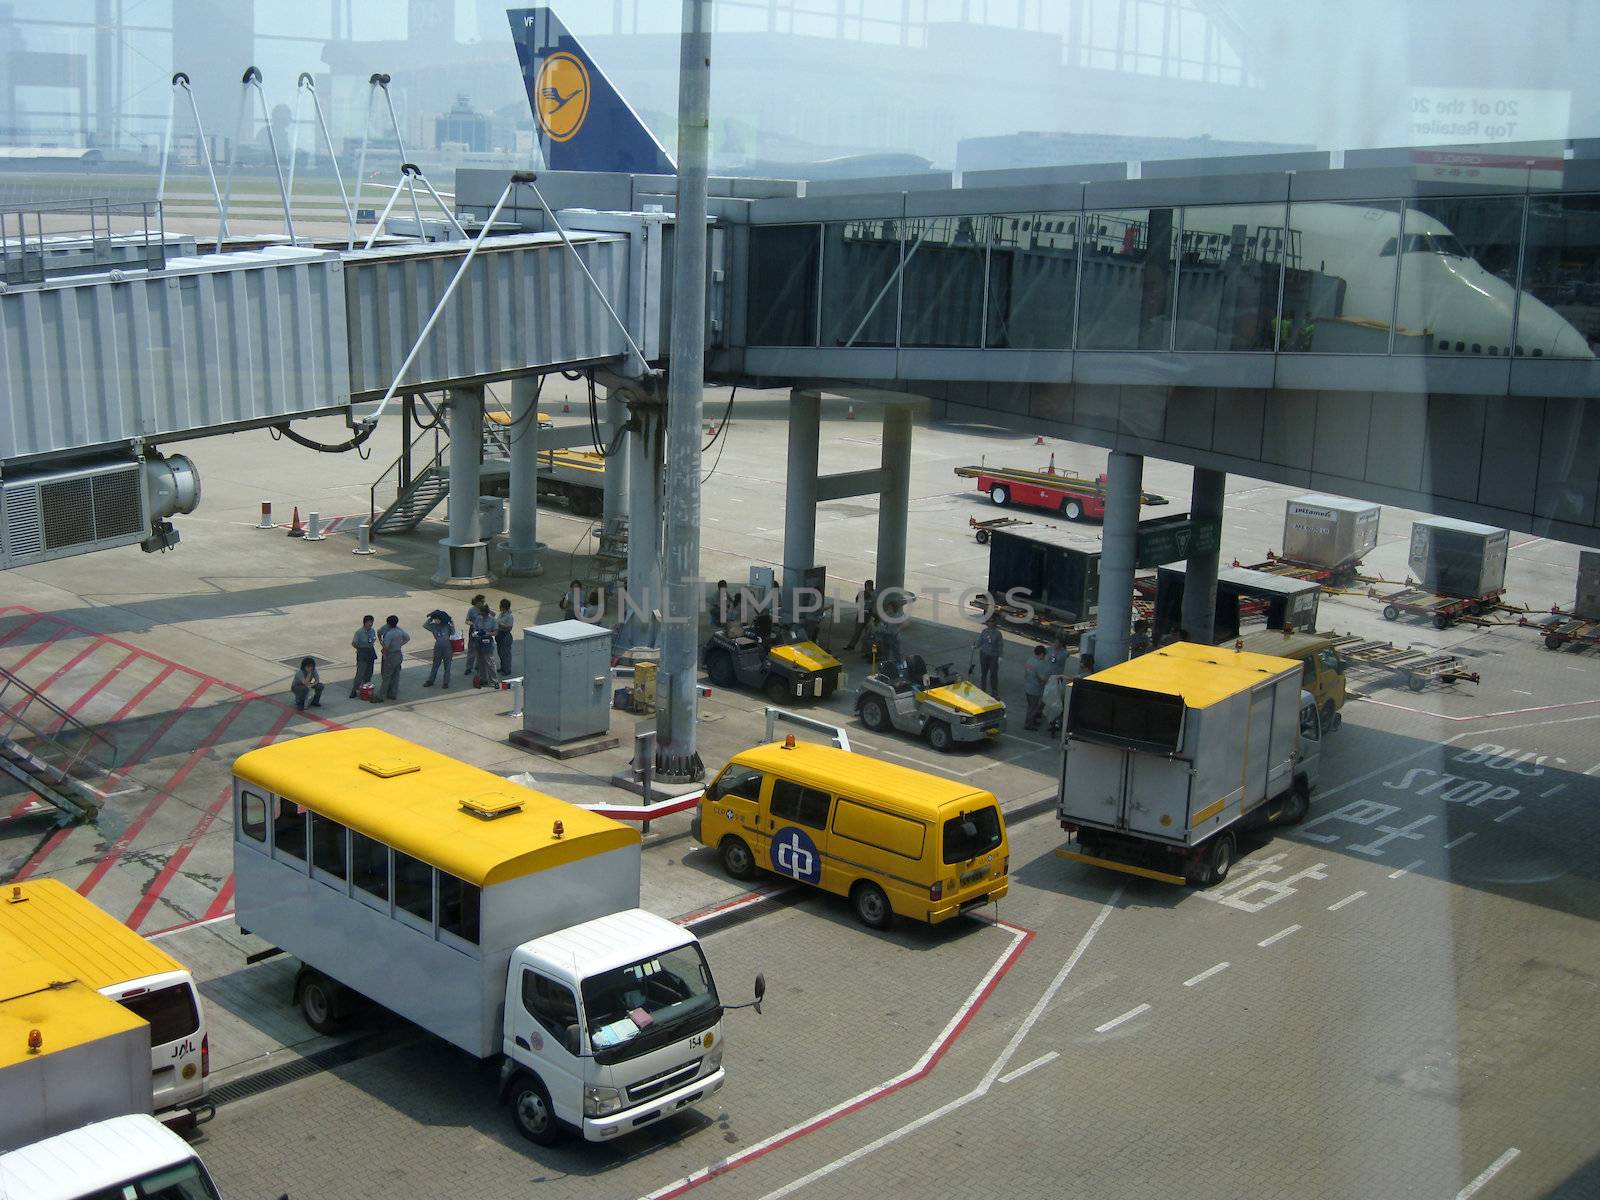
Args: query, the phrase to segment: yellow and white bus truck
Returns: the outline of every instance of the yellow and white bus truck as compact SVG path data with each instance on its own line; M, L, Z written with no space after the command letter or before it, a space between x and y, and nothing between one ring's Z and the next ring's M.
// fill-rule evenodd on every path
M1007 894L1009 851L1004 821L994 794L986 790L837 748L798 742L792 735L783 742L757 747L734 756L707 788L693 820L693 837L718 852L725 870L736 879L750 880L762 869L848 897L860 921L872 928L887 928L895 915L936 924Z
M481 1059L502 1054L501 1090L523 1135L545 1145L570 1126L591 1142L615 1138L705 1099L723 1086L722 1002L700 944L692 932L639 908L640 834L629 827L376 729L351 729L317 734L247 752L235 762L234 831L238 925L301 960L293 996L312 1028L330 1032L366 996Z
M56 980L70 980L121 1006L146 1028L145 1062L149 1102L140 1111L153 1111L165 1121L190 1122L208 1117L213 1109L205 1097L209 1070L209 1040L202 1003L191 972L181 963L60 881L44 878L5 885L0 892L0 937L18 952L48 965Z

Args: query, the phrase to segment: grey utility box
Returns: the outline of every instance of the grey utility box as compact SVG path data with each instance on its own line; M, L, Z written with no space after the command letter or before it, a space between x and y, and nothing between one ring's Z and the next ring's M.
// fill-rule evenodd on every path
M609 731L611 635L609 628L574 619L524 628L523 664L524 670L523 730L538 740L551 743L564 743L605 734Z
M1577 591L1573 615L1586 620L1600 620L1600 552L1592 551L1580 551Z
M1292 561L1330 570L1357 564L1376 547L1381 510L1379 506L1322 494L1309 494L1286 501L1281 557Z
M1413 522L1408 561L1409 568L1423 588L1431 592L1476 599L1498 594L1504 590L1510 532L1504 529L1447 518L1434 517Z

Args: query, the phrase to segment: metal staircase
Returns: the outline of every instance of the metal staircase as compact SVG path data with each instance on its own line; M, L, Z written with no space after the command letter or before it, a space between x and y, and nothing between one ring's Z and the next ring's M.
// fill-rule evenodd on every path
M100 808L100 797L89 781L107 776L115 767L118 753L115 743L104 733L81 722L4 668L0 668L0 771L23 784L41 803L57 808L66 820L92 820Z
M449 444L442 419L436 415L434 425L423 430L372 486L370 496L371 518L370 530L373 536L407 533L416 529L449 494L449 468L446 460ZM485 477L509 469L510 443L507 431L500 424L485 416L480 461L485 467ZM410 467L418 445L431 434L433 438L433 455L421 469L411 473ZM378 497L392 487L396 489L395 499L382 509L378 509Z

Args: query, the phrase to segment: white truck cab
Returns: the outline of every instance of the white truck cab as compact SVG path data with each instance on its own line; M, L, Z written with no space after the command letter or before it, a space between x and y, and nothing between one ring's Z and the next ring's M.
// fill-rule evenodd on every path
M502 1088L519 1129L538 1144L556 1140L563 1125L579 1130L587 1141L607 1140L655 1122L716 1092L723 1084L722 1004L698 940L680 926L638 908L607 915L530 941L514 949L507 978Z

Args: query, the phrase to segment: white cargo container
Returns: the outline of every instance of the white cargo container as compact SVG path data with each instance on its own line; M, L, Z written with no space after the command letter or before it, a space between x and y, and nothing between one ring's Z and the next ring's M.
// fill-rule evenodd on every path
M1324 494L1308 494L1286 501L1281 557L1290 561L1332 570L1357 564L1376 547L1381 513L1380 506Z
M1071 689L1057 808L1062 826L1078 839L1058 855L1171 883L1215 883L1226 877L1237 852L1236 833L1258 825L1297 822L1306 816L1315 782L1321 731L1315 701L1301 690L1302 665L1292 659L1179 642L1078 680Z
M1503 593L1509 542L1509 530L1449 518L1434 517L1413 522L1407 566L1422 588L1438 594L1475 599L1495 598Z

